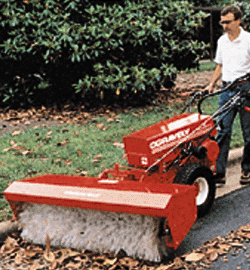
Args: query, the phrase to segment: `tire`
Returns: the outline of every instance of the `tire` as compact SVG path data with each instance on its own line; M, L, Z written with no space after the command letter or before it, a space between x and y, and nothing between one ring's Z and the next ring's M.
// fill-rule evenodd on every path
M213 204L215 197L215 189L216 189L214 180L213 179L213 175L211 171L206 167L198 163L197 163L185 165L184 166L177 174L173 182L174 183L182 184L191 185L195 183L198 183L199 187L199 193L196 198L196 202L198 211L198 217L201 217L207 214L211 208Z

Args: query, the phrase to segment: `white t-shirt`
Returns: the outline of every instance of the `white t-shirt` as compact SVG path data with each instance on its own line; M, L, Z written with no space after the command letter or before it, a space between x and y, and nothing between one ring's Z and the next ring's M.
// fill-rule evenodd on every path
M230 41L227 32L219 38L218 43L215 60L216 63L222 65L222 80L227 82L231 82L249 72L250 72L250 33L246 32L241 28L240 34L239 34L238 38L233 41Z

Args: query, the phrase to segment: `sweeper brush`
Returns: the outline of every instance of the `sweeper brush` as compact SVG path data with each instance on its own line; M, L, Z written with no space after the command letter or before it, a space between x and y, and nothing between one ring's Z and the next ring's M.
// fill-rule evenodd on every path
M6 191L5 195L9 202L15 215L18 219L22 228L22 237L37 244L45 244L46 235L49 234L51 245L101 251L109 250L115 253L122 249L130 256L141 258L152 261L158 261L167 255L166 242L169 248L177 248L193 224L196 218L196 210L195 199L196 191L195 187L173 184L166 184L151 182L146 183L142 181L113 179L83 177L59 175L46 175L14 182Z
M128 135L123 138L129 167L123 167L115 163L114 169L106 169L97 177L85 177L61 175L44 175L13 182L5 191L5 195L22 230L21 236L27 240L39 244L45 244L47 234L52 245L80 249L88 249L101 252L109 250L115 253L124 250L130 256L153 261L160 261L178 247L189 231L198 216L206 214L210 209L213 203L215 195L215 185L213 176L216 172L216 162L219 151L218 143L215 138L217 131L217 127L222 121L220 116L225 114L233 108L244 105L246 97L240 91L223 109L212 116L203 114L198 107L199 113L184 113ZM219 122L214 122L219 115Z

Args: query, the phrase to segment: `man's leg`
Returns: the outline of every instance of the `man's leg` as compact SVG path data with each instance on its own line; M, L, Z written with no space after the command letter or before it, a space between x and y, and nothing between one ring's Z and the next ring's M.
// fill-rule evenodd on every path
M245 105L244 103L241 109L240 107L240 117L242 130L244 141L244 149L241 166L242 166L242 174L240 182L242 184L250 184L250 112L247 112L244 108L245 106L250 107L250 100L246 100ZM250 88L250 84L249 84L242 86L246 91Z
M217 175L215 181L218 183L225 183L225 177L227 165L229 149L230 149L230 145L232 129L233 122L237 112L236 110L232 110L230 113L226 112L220 116L219 120L220 122L220 127L218 131L218 134L217 141L220 148L220 152L217 161ZM233 91L226 91L220 95L219 102L219 108L220 108L226 103L234 96L235 92Z

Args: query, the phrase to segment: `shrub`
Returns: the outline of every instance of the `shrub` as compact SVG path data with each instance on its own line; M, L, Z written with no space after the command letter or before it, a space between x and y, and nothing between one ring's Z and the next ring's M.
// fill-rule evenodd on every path
M177 72L198 66L199 56L203 54L205 47L204 43L196 41L197 30L201 25L204 14L193 11L190 4L186 1L148 0L128 0L113 2L82 0L64 0L60 1L46 0L25 0L21 1L9 0L1 0L0 67L4 78L0 85L1 90L0 95L1 105L16 106L33 104L56 103L61 104L69 100L80 101L86 104L92 104L100 102L108 103L130 101L150 101L163 84L167 88L172 87Z
M243 19L242 17L243 26L246 31L250 32L250 4L245 2L238 2L237 4L241 9L243 13Z

